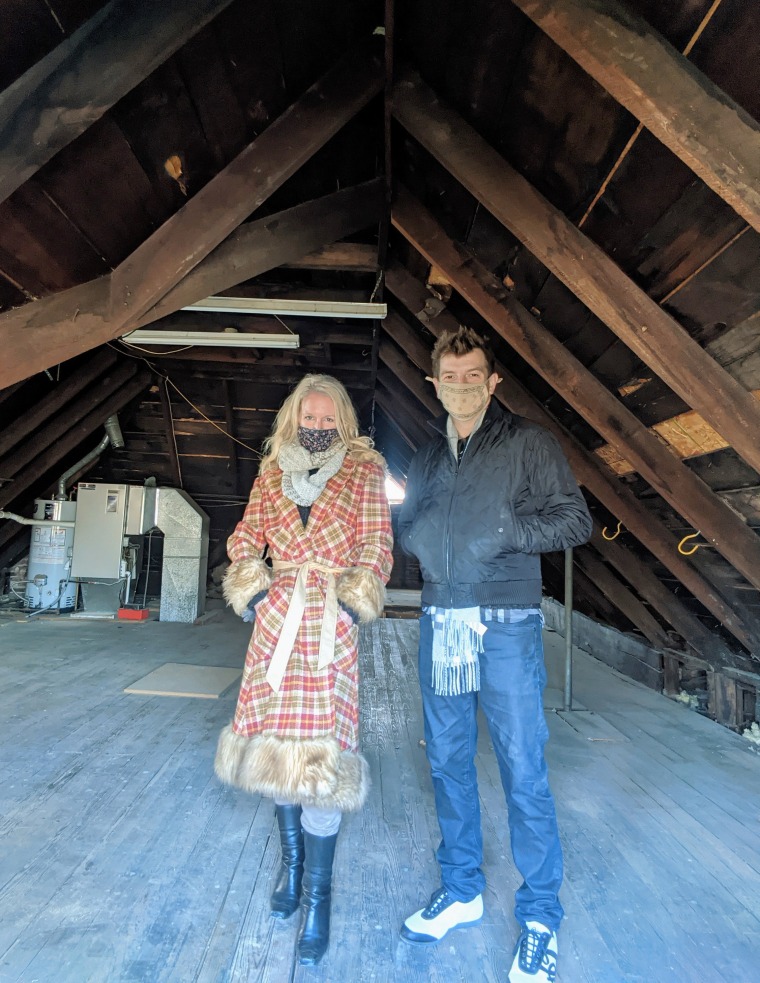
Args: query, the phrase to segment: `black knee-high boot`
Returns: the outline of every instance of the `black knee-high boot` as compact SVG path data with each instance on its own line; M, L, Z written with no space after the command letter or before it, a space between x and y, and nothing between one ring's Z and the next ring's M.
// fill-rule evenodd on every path
M328 946L330 914L332 869L338 833L325 837L320 837L304 832L305 853L303 887L301 902L301 924L298 935L297 946L299 961L302 965L315 965L320 961Z
M285 919L291 916L299 907L304 865L304 835L301 825L301 805L276 805L276 811L281 841L281 870L271 900L271 915L276 918Z

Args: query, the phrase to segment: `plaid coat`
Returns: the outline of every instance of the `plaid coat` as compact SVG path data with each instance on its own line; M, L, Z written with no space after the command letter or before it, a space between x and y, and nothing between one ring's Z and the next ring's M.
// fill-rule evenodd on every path
M342 607L339 611L333 662L323 670L316 669L327 576L315 570L309 573L305 611L279 692L274 694L265 677L287 610L298 571L275 571L267 595L259 605L247 656L232 731L244 739L264 735L297 740L334 737L342 751L358 751L358 630ZM228 552L232 562L261 558L267 546L271 558L299 564L309 560L344 568L364 568L384 585L389 577L392 564L392 533L382 467L375 463L356 461L347 456L337 474L330 479L313 506L305 529L296 504L283 496L280 469L269 470L256 479L243 518L228 541Z

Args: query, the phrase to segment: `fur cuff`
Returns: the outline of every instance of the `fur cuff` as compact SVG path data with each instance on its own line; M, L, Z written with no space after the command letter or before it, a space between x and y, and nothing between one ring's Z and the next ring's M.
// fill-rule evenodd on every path
M341 574L337 581L337 595L340 602L358 614L360 623L364 623L372 621L379 617L383 610L385 602L385 587L379 577L366 567L353 567Z
M234 733L231 723L220 735L215 761L215 771L221 781L249 792L290 802L346 812L359 810L366 800L370 785L368 764L360 754L341 750L335 738L329 737L301 740L262 735L247 738Z
M222 584L224 598L238 616L242 616L246 610L249 600L259 592L268 590L271 584L272 578L272 571L261 558L252 558L231 563L224 576Z

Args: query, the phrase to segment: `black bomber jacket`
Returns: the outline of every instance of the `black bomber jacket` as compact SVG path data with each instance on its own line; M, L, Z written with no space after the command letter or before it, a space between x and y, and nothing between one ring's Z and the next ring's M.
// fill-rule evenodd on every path
M555 437L541 426L506 411L492 398L480 427L472 434L458 466L452 454L446 434L447 414L430 423L438 435L415 454L409 469L405 499L401 509L398 532L401 549L419 560L423 580L422 603L445 607L495 606L508 607L537 607L541 599L540 553L581 545L591 537L592 521L587 506Z

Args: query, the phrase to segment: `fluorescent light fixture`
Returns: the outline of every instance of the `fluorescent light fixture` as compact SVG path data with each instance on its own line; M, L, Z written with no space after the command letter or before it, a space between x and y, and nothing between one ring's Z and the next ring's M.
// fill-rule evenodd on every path
M270 314L321 317L368 318L379 319L387 317L387 304L376 303L285 299L214 296L191 304L181 309L188 311L251 314Z
M137 345L192 346L250 348L272 348L289 349L298 348L301 343L297 334L249 333L234 331L222 331L218 332L202 331L158 330L137 329L121 338L124 343Z

